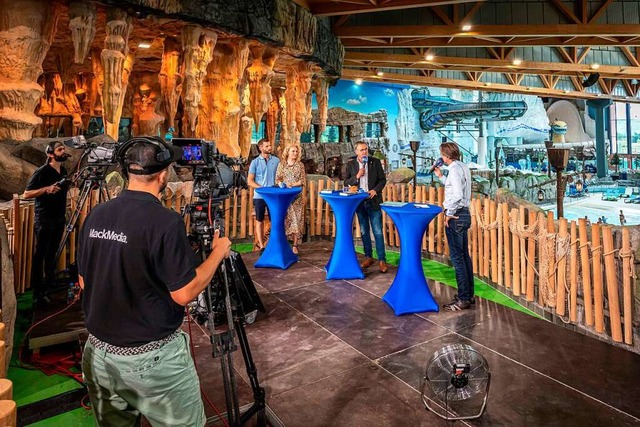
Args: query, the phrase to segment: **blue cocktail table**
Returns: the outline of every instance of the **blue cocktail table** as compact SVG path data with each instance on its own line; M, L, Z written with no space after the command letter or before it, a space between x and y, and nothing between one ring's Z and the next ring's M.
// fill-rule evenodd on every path
M294 254L287 241L284 228L284 222L288 208L297 195L302 191L301 187L289 188L267 187L256 188L255 191L262 196L267 205L271 222L271 229L268 241L264 251L254 265L255 267L288 269L293 263L298 262L298 256Z
M334 191L330 192L321 192L320 195L331 207L336 219L336 235L332 254L328 263L325 268L327 273L326 280L341 279L364 279L364 274L358 262L354 246L352 227L354 214L359 204L369 197L368 193L360 193L345 195L340 191Z
M381 207L392 219L398 231L400 239L400 260L398 269L394 280L382 299L394 309L396 315L428 311L439 311L438 305L430 292L421 262L421 245L424 233L428 225L442 210L440 206L421 204L407 203L402 206L387 205L383 203Z

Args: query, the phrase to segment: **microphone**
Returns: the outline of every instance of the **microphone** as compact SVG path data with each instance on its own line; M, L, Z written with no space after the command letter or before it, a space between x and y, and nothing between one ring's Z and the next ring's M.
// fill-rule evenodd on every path
M429 170L429 174L433 173L435 169L441 167L444 163L442 158L438 158L430 168Z
M365 167L368 161L368 156L363 156L362 159L362 167Z
M63 141L63 144L68 147L77 149L86 147L87 143L85 138L83 135L79 135Z

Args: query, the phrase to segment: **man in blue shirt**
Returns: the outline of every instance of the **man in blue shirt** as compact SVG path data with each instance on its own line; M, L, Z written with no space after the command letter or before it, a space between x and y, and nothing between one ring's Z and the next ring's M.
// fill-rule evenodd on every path
M253 188L267 187L274 186L277 168L280 161L277 157L271 155L272 147L271 142L264 137L257 143L261 154L252 161L250 165L248 177L248 185ZM255 191L253 201L256 219L256 233L260 250L264 249L264 229L263 224L266 208L266 203L259 194Z
M458 292L451 303L444 305L444 309L450 311L469 309L474 302L474 281L472 263L468 249L468 230L471 224L471 218L469 208L471 196L471 176L468 166L460 161L460 152L457 143L447 142L440 145L440 152L444 163L448 166L449 173L446 178L437 166L433 171L445 187L443 207L445 211L445 231L450 251L450 258L455 270Z

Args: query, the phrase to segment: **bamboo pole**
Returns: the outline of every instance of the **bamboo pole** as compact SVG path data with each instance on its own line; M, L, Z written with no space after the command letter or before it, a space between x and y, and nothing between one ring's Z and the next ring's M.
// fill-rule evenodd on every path
M325 223L324 230L324 235L327 236L331 234L331 224L330 220L331 216L330 206L329 203L324 202L324 225ZM327 190L331 188L331 182L327 181L326 186ZM334 185L337 187L337 181Z
M477 198L475 201L478 213L477 218L479 218L478 223L477 237L478 241L477 249L478 251L478 276L484 276L484 255L485 257L484 248L484 231L481 226L480 221L484 223L484 218L483 207L481 199Z
M491 249L490 253L491 263L491 278L492 282L496 283L498 275L498 262L497 257L498 253L497 246L497 229L493 227L490 231L490 237ZM496 217L497 205L494 201L490 201L490 211L489 209L490 216L489 220L491 224L496 221Z
M520 240L517 235L513 234L512 237L512 255L513 263L512 274L513 272L512 281L512 289L514 296L519 296L520 294ZM513 216L517 216L519 215L517 207L511 210Z
M547 212L547 233L556 233L555 227L554 216L553 212ZM556 286L556 275L551 273L548 279L549 284L549 288L557 291ZM555 263L556 257L556 251L554 246L552 256Z
M34 247L35 223L34 225L35 220L34 203L30 201L29 206L28 215L27 244L27 253L28 255L25 263L26 265L26 285L27 289L30 288L31 280L31 273L33 261Z
M484 200L483 219L485 227L483 231L483 244L484 242L483 251L484 256L483 261L483 273L484 277L489 277L490 273L490 233L487 227L491 223L490 214L490 201L487 196Z
M0 426L12 426L12 427L17 425L17 409L16 402L12 400L0 400Z
M232 227L232 229L229 235L231 235L235 239L238 235L238 210L239 198L237 192L234 192L233 199L234 200L230 200L231 204ZM226 232L229 233L229 231Z
M248 195L248 203L247 207L248 211L247 213L248 217L248 232L249 236L254 236L254 218L255 218L253 206L253 202L254 190L253 188L249 188Z
M429 224L428 229L428 250L431 254L435 253L435 240L436 220L432 220ZM428 205L436 205L436 191L435 187L429 187L428 192Z
M391 221L390 223L393 228L393 246L399 246L399 235L397 229L397 228L393 222ZM398 192L399 190L399 186L395 184L392 188L393 192L393 201L399 201L399 196ZM403 191L402 194L404 194Z
M502 216L503 214L503 228L504 234L503 238L504 254L504 270L505 288L511 288L511 257L510 244L509 215L509 208L507 203L503 203L502 208L503 206Z
M608 305L612 339L616 342L623 342L621 323L618 287L618 283L616 277L616 268L614 244L611 225L602 227L603 237L603 246L606 277Z
M21 282L20 271L22 249L21 246L21 231L22 233L21 224L22 220L21 219L20 200L18 194L13 194L13 215L12 221L14 229L14 233L13 238L14 242L13 247L14 275L14 288L16 292L22 293L20 286Z
M631 253L631 246L629 228L625 227L622 227L622 252L624 256L623 259L623 293L624 315L624 339L626 344L632 345L633 329L632 319L633 315L632 304L633 297L632 292L632 279L634 266L631 265L631 260L629 256Z
M442 254L444 249L444 213L440 213L437 217L437 233L436 248L438 254ZM437 197L438 203L437 201L438 206L442 207L444 198L444 187L439 187L437 190Z
M604 332L604 316L603 293L602 260L602 250L600 240L600 224L592 224L592 263L593 269L594 293L594 302L595 328L598 333Z
M0 380L0 400L12 400L13 396L13 390L12 381L8 379L4 378L3 378L1 379Z
M498 286L504 286L503 277L503 231L502 222L501 220L497 230L497 282ZM496 217L502 218L503 212L503 203L497 204Z
M317 181L309 181L309 202L310 206L309 213L308 218L309 216L309 232L310 236L315 236L315 229L316 231L315 222L315 209L317 194L318 194L317 187Z
M248 198L248 192L245 188L240 191L241 206L240 213L241 220L240 229L240 238L247 238L247 224L250 222L247 214L248 208L247 204Z
M556 314L563 316L566 314L565 306L566 304L566 270L567 262L566 257L562 257L557 262L557 279L556 302ZM559 228L558 239L564 239L568 236L567 227L567 220L561 217L558 221Z
M321 192L325 187L325 181L321 179L318 183L318 192L316 195L317 200L316 207L316 235L322 235L322 222L323 204L323 200L321 197Z
M594 323L593 313L592 294L590 266L590 261L586 220L583 218L578 219L580 251L581 265L581 281L583 289L583 302L585 317L585 324L591 327Z
M534 236L528 236L527 261L526 286L526 301L534 301L535 272L534 265L535 265L536 253L536 241ZM528 211L528 226L532 227L536 224L537 216L535 212Z
M332 210L332 217L331 221L332 227L332 236L334 239L335 242L336 230L336 220L335 216ZM334 190L339 190L339 183L337 180L334 184Z
M526 242L524 236L518 236L519 241L520 253L520 277L519 281L520 287L520 293L525 295L526 291L526 273L527 269L526 254ZM518 211L518 220L520 224L525 225L526 212L524 206L520 205Z
M578 286L577 273L578 267L577 244L578 244L577 237L577 225L575 221L571 221L570 228L571 243L570 258L570 301L569 314L571 322L577 322L577 293Z

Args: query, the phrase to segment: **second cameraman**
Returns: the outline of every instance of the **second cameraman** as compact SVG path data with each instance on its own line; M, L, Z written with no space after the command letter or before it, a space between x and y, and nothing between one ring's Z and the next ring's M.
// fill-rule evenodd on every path
M118 159L130 178L129 187L116 198L95 207L85 221L79 237L78 264L81 285L84 289L83 308L89 337L83 353L83 372L98 425L137 425L142 414L154 425L174 425L203 426L205 419L198 378L190 355L188 336L180 329L184 316L184 306L195 298L209 283L222 260L229 255L231 241L215 233L210 256L198 267L180 215L162 206L158 196L167 184L170 164L182 157L182 150L156 138L133 138L118 150Z

